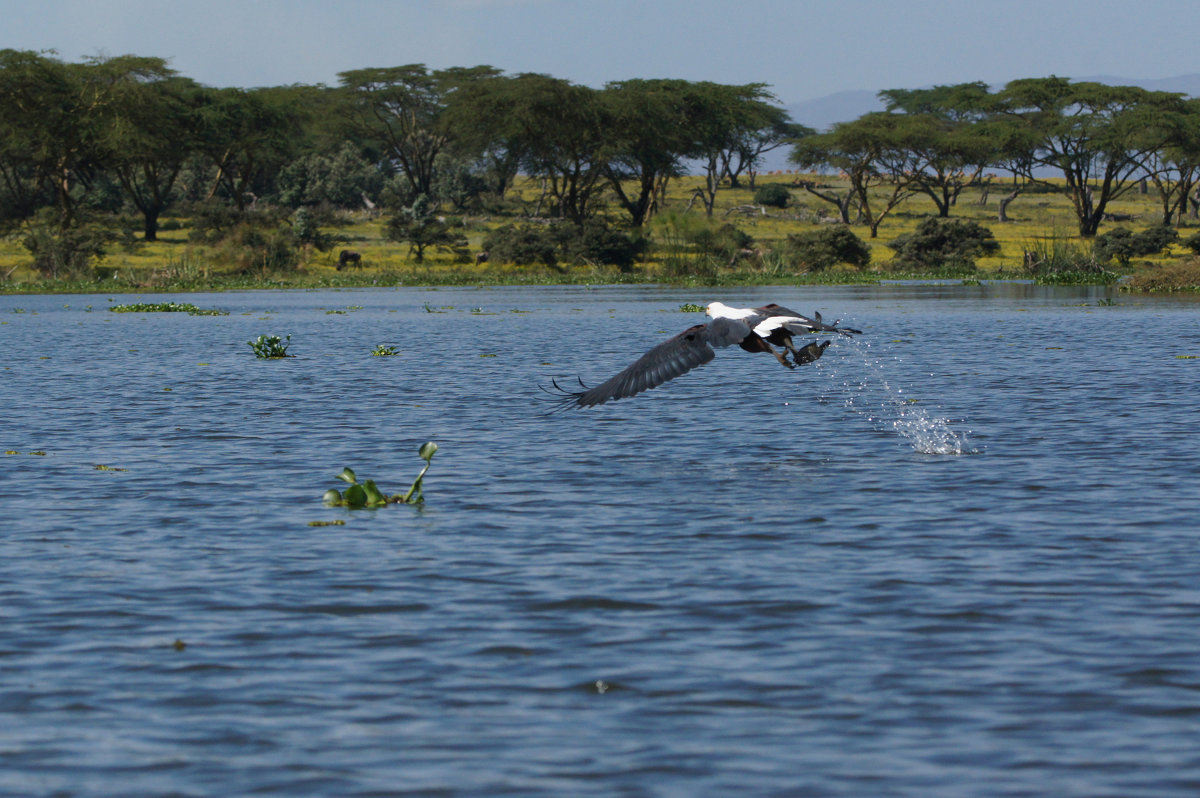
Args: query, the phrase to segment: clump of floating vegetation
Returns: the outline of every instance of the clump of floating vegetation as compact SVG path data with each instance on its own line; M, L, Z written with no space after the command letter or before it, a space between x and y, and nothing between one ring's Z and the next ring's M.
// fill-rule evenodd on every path
M685 303L680 306L679 310L684 313L705 312L706 308L703 306L691 303Z
M378 344L371 354L374 356L394 356L399 355L399 350L395 346L383 344Z
M354 471L347 467L337 477L351 485L343 493L334 488L326 491L322 500L328 506L342 506L353 509L382 507L390 503L420 504L424 501L422 490L423 479L430 466L432 457L438 449L437 443L427 442L420 447L418 454L426 462L406 494L385 495L372 480L366 480L360 484Z
M1194 257L1184 261L1158 265L1134 274L1129 280L1120 287L1123 291L1148 292L1200 292L1200 257Z
M185 312L191 315L206 315L215 316L228 315L227 311L216 309L203 309L190 303L162 302L160 303L139 303L119 305L114 305L108 309L112 312L124 313L145 312Z
M295 356L286 354L290 339L290 334L284 340L277 336L260 335L257 339L247 342L253 349L257 358L266 359L276 359Z

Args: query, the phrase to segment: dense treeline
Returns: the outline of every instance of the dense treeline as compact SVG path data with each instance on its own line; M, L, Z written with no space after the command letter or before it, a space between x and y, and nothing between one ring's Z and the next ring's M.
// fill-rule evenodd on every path
M0 52L0 230L21 235L41 274L54 277L82 273L94 256L137 223L144 241L154 241L165 213L184 213L195 220L195 234L268 253L303 244L326 246L313 215L336 209L382 208L391 218L388 237L409 243L418 260L427 246L460 246L443 215L478 210L503 213L517 175L533 177L541 193L519 213L558 220L603 252L627 262L638 247L613 245L613 234L631 239L661 208L668 183L687 169L704 177L690 200L711 215L720 189L752 182L766 152L790 146L792 162L805 169L842 172L848 189L808 183L803 188L835 206L842 221L865 223L873 238L889 212L913 197L926 197L939 217L948 217L963 189L1004 184L1006 203L1052 174L1071 199L1081 236L1094 237L1111 202L1136 185L1152 185L1160 196L1163 224L1180 224L1200 206L1200 103L1178 95L1053 78L1017 80L995 93L981 83L881 93L889 107L819 133L791 121L764 84L731 85L677 80L627 80L592 89L542 74L508 75L488 66L435 70L415 65L344 72L337 87L298 85L249 90L206 87L175 73L159 58L126 56L71 63L37 52L5 50Z

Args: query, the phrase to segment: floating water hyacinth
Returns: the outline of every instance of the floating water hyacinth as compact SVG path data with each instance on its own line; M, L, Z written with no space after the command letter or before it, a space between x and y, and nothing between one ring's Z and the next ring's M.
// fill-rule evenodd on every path
M290 338L290 333L284 340L277 336L260 335L256 340L246 342L253 348L256 358L265 359L277 359L295 356L287 354Z
M227 311L216 309L204 309L190 303L160 302L162 303L142 303L115 305L108 308L112 312L185 312L191 315L228 315Z
M347 467L336 477L351 485L343 492L333 489L326 491L322 500L328 506L343 506L353 509L381 507L391 503L419 504L424 502L422 490L423 479L430 466L432 458L439 448L436 443L427 442L420 447L418 454L426 462L406 494L384 495L373 480L366 480L360 484L354 471Z

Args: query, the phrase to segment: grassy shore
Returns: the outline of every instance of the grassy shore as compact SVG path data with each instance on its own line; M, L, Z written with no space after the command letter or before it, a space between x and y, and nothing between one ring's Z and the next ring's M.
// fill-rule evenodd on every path
M751 188L725 189L718 194L712 221L705 220L698 204L688 212L688 201L701 179L685 177L673 181L662 212L647 226L653 244L649 258L629 271L597 266L548 267L498 263L466 264L449 252L428 251L423 262L416 262L406 246L385 239L385 219L355 212L339 213L334 225L323 229L362 255L362 266L337 270L337 251L303 251L297 268L283 272L244 271L228 261L228 249L191 241L188 219L166 218L158 240L113 247L97 265L97 280L45 281L31 268L30 257L17 235L0 241L0 293L72 293L111 290L180 292L272 288L310 288L411 285L599 284L758 285L870 283L885 279L918 279L938 276L892 271L890 241L913 230L933 213L932 201L916 196L889 214L872 240L865 225L850 227L871 249L871 262L863 269L846 268L807 273L777 259L744 259L731 266L694 274L662 268L666 241L677 240L680 226L733 224L754 238L754 247L767 250L790 235L828 225L836 209L800 188L797 181L815 176L788 174L759 175L757 185L780 183L790 187L793 202L786 209L756 207ZM1068 197L1057 191L1027 190L1007 207L1008 223L997 222L998 204L1011 188L999 179L986 195L976 187L962 192L951 217L975 221L989 228L1001 246L996 255L978 260L976 279L1028 277L1023 265L1025 251L1064 247L1090 251L1091 242L1080 239ZM1177 243L1160 255L1135 261L1122 270L1124 289L1149 291L1200 290L1200 259ZM1122 226L1136 231L1158 224L1161 216L1156 196L1132 191L1108 209L1120 221L1106 225L1100 232ZM488 232L501 224L521 221L519 216L467 215L463 220L471 251L479 251ZM516 190L532 201L538 186L527 183ZM814 178L836 189L845 189L838 179L825 176ZM1062 282L1104 281L1070 274ZM623 215L613 207L609 215L617 221ZM1180 232L1183 239L1195 232L1185 227Z

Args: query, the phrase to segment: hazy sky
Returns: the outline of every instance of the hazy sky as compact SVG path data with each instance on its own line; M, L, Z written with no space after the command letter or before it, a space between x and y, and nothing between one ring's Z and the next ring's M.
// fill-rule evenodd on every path
M765 82L785 104L845 90L878 90L977 80L998 83L1021 77L1115 75L1139 80L1200 73L1197 45L1200 26L1199 0L631 0L0 0L0 48L55 50L62 60L75 61L87 56L133 54L165 57L179 73L208 85L249 87L299 83L336 85L340 70L422 63L434 68L489 64L510 73L541 72L591 86L633 77L664 77L732 83Z

